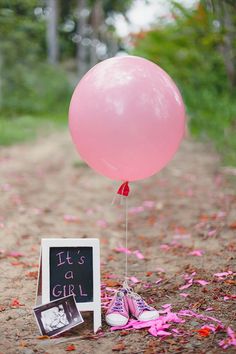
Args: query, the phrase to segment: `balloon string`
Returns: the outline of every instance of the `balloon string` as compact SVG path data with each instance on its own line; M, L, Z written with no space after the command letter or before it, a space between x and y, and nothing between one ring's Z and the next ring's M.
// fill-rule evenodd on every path
M128 198L125 198L125 246L126 250L125 255L125 282L128 282L128 202Z

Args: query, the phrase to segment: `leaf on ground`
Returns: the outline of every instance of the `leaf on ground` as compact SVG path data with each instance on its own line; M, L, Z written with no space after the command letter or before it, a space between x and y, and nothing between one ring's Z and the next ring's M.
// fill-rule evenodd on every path
M130 334L130 331L123 330L118 334L121 336L125 336Z
M14 300L13 298L10 306L14 308L21 307L19 306L24 306L24 304L21 304L19 300L15 298Z
M50 337L46 335L40 335L42 336L38 336L37 339L42 340L50 339Z
M111 279L107 279L105 280L104 281L105 285L109 287L114 287L119 286L122 284L117 281Z
M21 340L19 344L20 347L23 348L27 347L28 346L26 342L22 340Z
M198 334L202 337L207 337L209 336L211 331L210 328L206 327L204 327L198 330Z
M29 272L25 275L29 278L33 279L37 279L38 277L38 271L31 271Z
M112 349L112 351L123 351L125 349L125 345L124 342L119 342L119 343L115 345Z
M72 345L68 345L66 348L66 351L72 351L76 350L76 348L74 344L70 344Z
M235 230L236 228L236 221L234 222L228 226L230 227L228 228Z

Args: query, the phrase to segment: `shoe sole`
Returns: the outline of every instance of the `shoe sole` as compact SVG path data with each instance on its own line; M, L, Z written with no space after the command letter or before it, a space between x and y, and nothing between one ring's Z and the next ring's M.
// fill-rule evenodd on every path
M107 324L111 326L115 326L120 327L126 325L128 322L128 318L127 321L123 321L123 323L119 322L121 323L116 322L116 323L112 321L108 320L110 319L105 318Z

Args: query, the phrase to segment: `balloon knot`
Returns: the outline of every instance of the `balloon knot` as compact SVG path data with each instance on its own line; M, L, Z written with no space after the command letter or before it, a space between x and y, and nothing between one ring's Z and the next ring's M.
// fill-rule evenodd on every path
M123 183L119 188L117 192L117 194L123 195L123 196L127 197L129 194L130 190L129 186L128 181L127 181Z

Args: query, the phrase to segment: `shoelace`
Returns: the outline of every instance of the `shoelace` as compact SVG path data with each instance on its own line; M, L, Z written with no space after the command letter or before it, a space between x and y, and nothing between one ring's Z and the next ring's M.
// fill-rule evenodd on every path
M136 293L132 292L130 292L129 295L135 299L138 307L140 311L141 310L150 310L151 308L142 298L141 296Z
M146 310L144 309L148 310L150 309L150 308L142 298L136 300L137 304L137 305L140 310Z
M114 303L111 309L112 311L116 310L120 311L121 309L121 312L124 308L123 303L122 299L123 301L123 296L121 296L117 295Z

